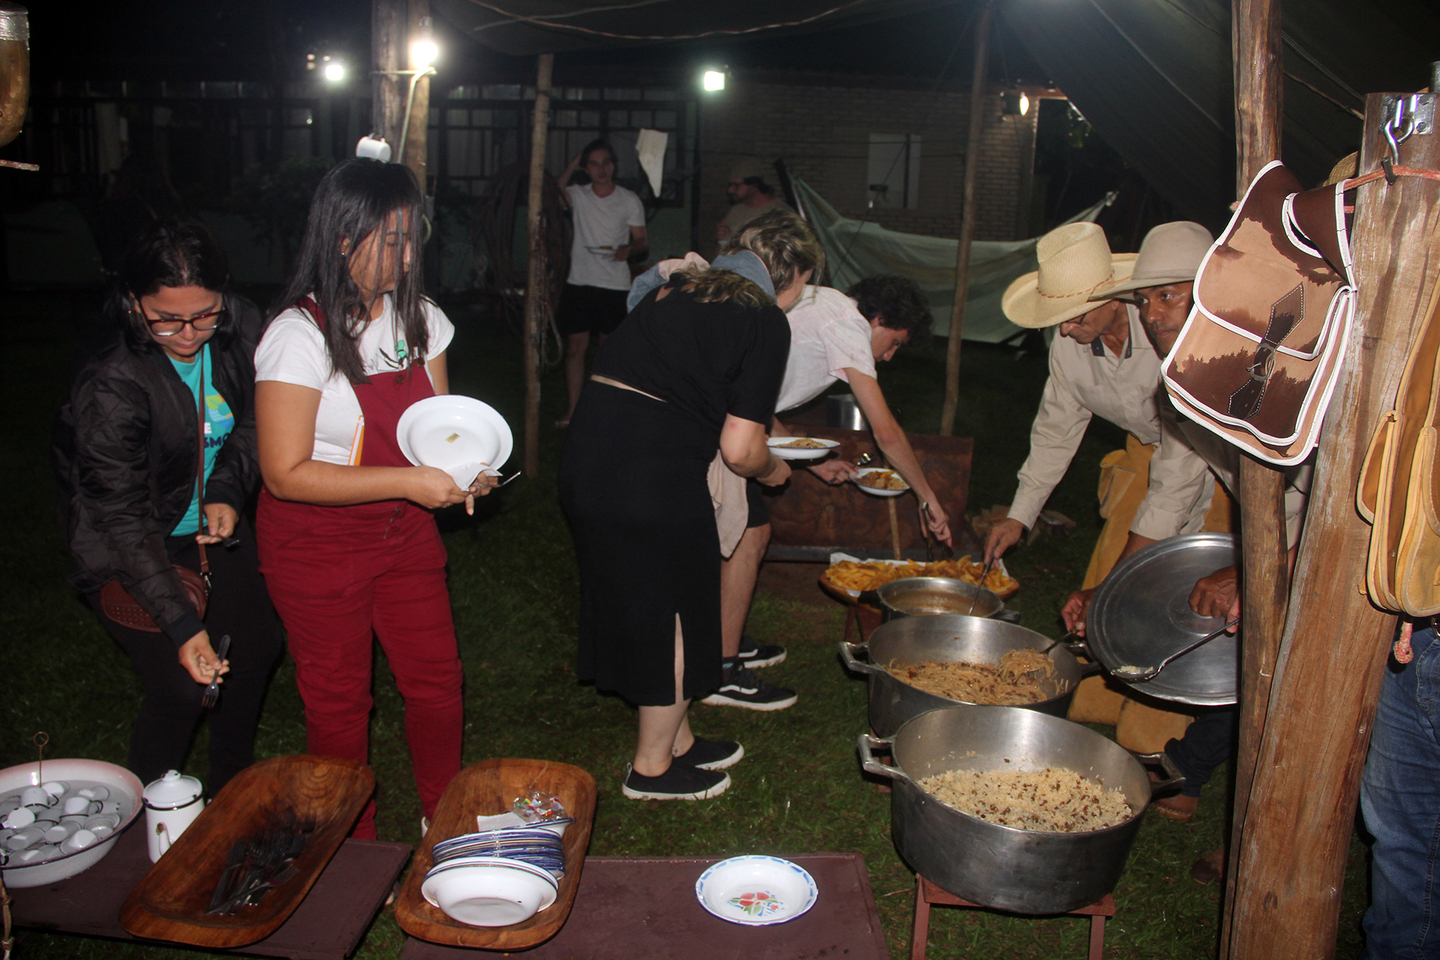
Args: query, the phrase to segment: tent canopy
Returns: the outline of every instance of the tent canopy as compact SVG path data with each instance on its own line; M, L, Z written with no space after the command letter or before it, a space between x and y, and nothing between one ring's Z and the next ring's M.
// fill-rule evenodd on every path
M1230 5L1213 0L1000 0L992 68L1013 78L1035 68L1058 85L1104 139L1182 214L1219 229L1236 194ZM581 53L587 65L635 63L637 45L658 63L682 63L722 49L732 67L763 69L823 68L855 74L914 77L926 70L953 78L968 77L969 43L958 43L980 0L788 0L730 0L723 4L698 4L690 0L645 0L621 4L602 0L432 0L433 9L466 35L504 54ZM1440 4L1429 0L1283 0L1285 90L1283 158L1305 184L1321 182L1335 161L1357 148L1366 92L1416 90L1428 85L1435 37L1440 35Z

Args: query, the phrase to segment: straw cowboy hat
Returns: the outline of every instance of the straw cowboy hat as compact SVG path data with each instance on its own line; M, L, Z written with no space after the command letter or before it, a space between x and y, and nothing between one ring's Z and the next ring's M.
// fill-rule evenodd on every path
M1093 223L1081 222L1061 226L1039 238L1036 248L1039 270L1021 276L1011 284L1002 297L1002 311L1012 323L1025 328L1044 328L1077 318L1096 308L1090 297L1101 285L1112 284L1129 278L1136 260L1136 254L1111 254L1102 228Z
M1123 280L1097 290L1091 299L1097 300L1110 299L1144 288L1193 281L1213 242L1211 233L1201 224L1189 221L1176 221L1157 226L1149 231L1143 241L1131 275Z

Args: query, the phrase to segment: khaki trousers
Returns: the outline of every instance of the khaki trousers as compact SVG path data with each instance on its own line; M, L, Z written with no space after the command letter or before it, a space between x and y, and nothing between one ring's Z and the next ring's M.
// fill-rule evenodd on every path
M1102 459L1098 494L1101 514L1106 521L1091 557L1082 587L1087 590L1099 584L1112 570L1126 544L1133 519L1147 491L1149 463L1155 447L1128 435L1126 449L1112 452ZM1187 714L1158 708L1127 697L1125 686L1101 676L1085 678L1078 687L1069 711L1071 721L1110 724L1116 726L1116 741L1126 748L1144 753L1161 752L1169 739L1182 737L1193 717ZM1230 532L1232 507L1223 487L1218 486L1202 530L1208 532Z

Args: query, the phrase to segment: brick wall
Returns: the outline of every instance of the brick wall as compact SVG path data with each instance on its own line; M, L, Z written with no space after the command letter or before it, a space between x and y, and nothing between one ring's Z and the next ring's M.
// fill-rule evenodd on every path
M959 236L969 92L938 92L732 78L727 91L702 105L702 236L713 238L713 226L726 212L725 182L736 157L752 156L767 164L782 156L794 175L806 181L845 217L863 218L897 231L948 237ZM987 98L980 171L976 187L976 240L1015 240L1027 219L1037 110L1024 117L1002 117L999 93ZM871 206L867 179L871 134L919 134L921 147L918 208L905 208L903 193Z

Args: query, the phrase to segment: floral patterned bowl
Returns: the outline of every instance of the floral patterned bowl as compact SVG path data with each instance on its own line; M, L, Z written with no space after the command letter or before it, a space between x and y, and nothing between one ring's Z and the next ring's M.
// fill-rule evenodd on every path
M749 855L732 858L713 864L704 871L696 883L696 895L702 907L714 916L733 923L758 926L786 922L803 914L813 906L818 897L818 887L808 872L791 861L765 855Z

